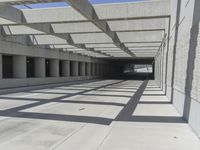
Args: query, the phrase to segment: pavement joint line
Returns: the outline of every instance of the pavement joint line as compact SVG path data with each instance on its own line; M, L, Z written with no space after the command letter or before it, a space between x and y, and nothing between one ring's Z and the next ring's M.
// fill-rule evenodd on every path
M64 143L74 135L77 133L89 123L81 123L84 125L81 125L78 129L74 131L69 135L53 146L52 147L51 149L54 150L56 149Z
M103 144L110 134L114 127L115 127L116 123L114 122L113 121L117 121L116 118L118 118L118 117L121 111L122 113L123 109L122 109L115 118L111 123L111 127L112 126L110 130L104 138L100 144L97 148L96 150L99 150ZM126 105L128 105L129 101L131 101L132 98L136 93L134 93ZM139 87L138 85L138 89L140 89L140 88L145 81L143 81L143 82ZM139 90L136 91L137 92ZM125 106L124 107L125 109Z
M15 111L16 107L13 112L13 109L9 109L5 111L0 111L0 116L8 117L10 118L7 118L0 120L0 122L10 119L12 119L14 117L19 117L23 115L24 114L26 114L26 112L22 112L24 113L22 114L19 113L20 110L25 110L23 109L18 109L27 106L25 107L30 106L32 107L28 107L30 108L38 106L49 103L58 99L62 99L67 97L71 97L75 95L77 95L81 93L83 93L97 89L108 86L117 84L123 82L127 81L125 80L121 80L116 82L113 81L114 83L107 84L93 89L82 91L84 92L75 93L74 95L74 93L70 95L66 96L61 96L63 97L56 98L42 102L33 103L31 104L25 105L18 107L17 106L18 110L16 110ZM37 116L41 114L32 114ZM54 104L52 107L55 106ZM31 105L35 104L34 105L34 106ZM91 83L93 82L88 82ZM24 108L27 109L28 109L28 108ZM39 110L38 112L40 112ZM59 100L58 101L59 103ZM16 115L13 115L14 114Z
M79 131L89 124L91 123L84 123L81 127L74 132L63 140L63 141L59 143L61 144L57 144L54 148L51 149L54 150L66 142L66 141L77 133L79 132L77 131ZM99 116L105 112L110 106L105 107L107 108L103 108L105 109L101 112L100 112L98 116Z

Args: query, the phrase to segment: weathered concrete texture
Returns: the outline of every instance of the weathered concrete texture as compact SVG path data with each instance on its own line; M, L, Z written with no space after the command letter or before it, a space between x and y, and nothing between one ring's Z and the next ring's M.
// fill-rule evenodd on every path
M34 67L35 71L35 77L45 77L45 58L35 58L34 62L35 64L35 69Z
M50 72L50 76L53 77L59 77L59 60L53 59L51 60L50 61L50 69L51 67Z
M134 149L147 150L159 150L163 149L178 150L199 150L200 145L200 141L187 124L177 112L158 86L152 81L137 81L129 80L125 81L121 80L103 80L97 81L81 83L69 85L65 85L52 88L41 89L4 95L0 95L0 150L14 149L19 150L35 149L40 150L52 149L63 150L67 149L76 150L91 150L95 149L104 150L130 150Z
M72 70L71 69L72 73L71 72L72 76L78 76L79 74L78 62L76 61L71 61L72 65L71 64Z
M14 56L13 59L13 74L14 78L26 78L26 56Z
M199 45L200 40L199 37L199 20L200 0L175 0L171 2L171 27L170 31L171 33L171 37L169 43L169 49L167 67L167 87L166 91L169 98L171 98L174 105L181 115L183 115L186 121L188 121L197 134L200 136L200 128L199 130L200 123L198 115L200 106L199 97L200 90L199 77Z

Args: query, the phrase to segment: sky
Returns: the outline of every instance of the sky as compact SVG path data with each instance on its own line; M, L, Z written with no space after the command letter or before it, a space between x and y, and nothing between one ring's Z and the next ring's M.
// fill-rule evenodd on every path
M54 3L48 3L32 4L27 6L29 7L23 6L25 5L21 5L15 6L20 9L24 9L31 8L29 9L33 8L31 9L38 8L42 8L57 7L64 7L68 6L68 4L64 2L58 2ZM112 3L117 3L130 2L145 1L143 0L88 0L93 4L97 4Z

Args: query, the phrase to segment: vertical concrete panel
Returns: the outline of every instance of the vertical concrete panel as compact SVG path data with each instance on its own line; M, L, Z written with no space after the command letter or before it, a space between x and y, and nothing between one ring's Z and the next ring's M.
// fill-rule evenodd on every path
M199 118L200 110L200 103L194 100L192 100L191 103L190 114L189 119L188 121L191 126L197 134L200 138L200 116Z
M18 56L13 56L13 77L16 78L26 78L26 56L20 56L16 55Z
M2 54L0 54L0 79L2 79L2 73L3 75L2 70Z
M59 60L57 59L51 59L50 62L50 76L53 77L59 77Z
M35 77L45 77L45 58L36 58L34 59L35 67Z
M199 85L200 87L199 76L199 47L200 43L199 32L200 34L199 27L200 27L199 23L200 17L199 13L200 9L200 0L172 0L171 3L171 29L170 48L168 60L169 64L168 72L168 89L171 89L171 91L167 92L167 95L171 94L171 99L173 103L176 108L183 116L189 123L196 133L200 136L200 124L199 113L200 108L199 104L200 90ZM176 27L176 21L178 25Z

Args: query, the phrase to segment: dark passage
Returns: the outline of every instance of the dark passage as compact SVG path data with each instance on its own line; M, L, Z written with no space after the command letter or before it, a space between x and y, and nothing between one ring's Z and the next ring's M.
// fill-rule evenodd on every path
M3 78L13 78L13 57L12 56L4 55L2 57L2 68Z
M45 61L45 67L46 77L50 77L50 61L51 60L47 59Z
M26 63L27 71L27 76L28 78L35 77L35 69L34 58L30 57L27 57Z

